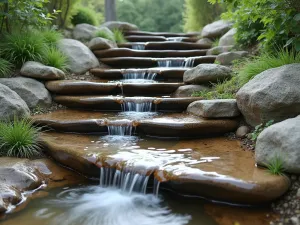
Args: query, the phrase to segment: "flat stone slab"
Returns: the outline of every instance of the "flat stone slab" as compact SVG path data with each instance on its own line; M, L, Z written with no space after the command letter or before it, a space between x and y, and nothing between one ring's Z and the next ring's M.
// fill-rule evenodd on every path
M94 53L98 58L102 58L123 57L152 57L156 58L175 57L190 57L205 56L207 51L205 50L153 50L136 50L125 48L115 48L111 49L103 50L98 50L94 51Z
M147 42L145 45L145 50L187 50L204 49L210 49L211 45L207 44L201 44L185 42L179 42L173 41L175 42Z
M177 67L179 68L173 67L153 67L155 68L139 69L98 69L100 68L92 69L91 68L90 73L102 79L114 80L115 79L122 79L124 78L124 74L136 73L140 74L147 73L147 74L151 73L155 73L157 74L155 78L155 80L160 80L177 79L182 80L184 72L190 69L191 68L185 67Z
M249 151L243 151L240 147L239 141L223 138L214 138L195 140L155 140L151 139L143 140L135 139L134 144L130 142L110 142L97 136L72 134L50 133L44 133L42 137L44 145L49 155L62 164L90 177L99 177L100 173L99 167L109 167L116 168L120 170L131 170L136 172L149 175L154 174L154 177L161 182L161 187L170 188L179 193L200 196L215 200L232 203L251 204L259 204L271 201L276 199L286 192L290 183L287 177L271 175L266 170L257 168L254 160L253 153Z
M170 62L174 61L176 65L180 65L181 63L181 67L192 67L196 66L200 64L214 63L216 59L216 56L201 56L197 57L185 57L180 58L176 57L170 58L160 58L138 57L123 57L103 58L99 59L101 62L109 66L116 68L142 68L157 67L161 67L159 63L160 62L166 61L170 61ZM190 62L189 65L185 63ZM175 66L173 67L177 67L179 66Z
M163 32L156 32L138 31L126 31L124 32L125 36L133 35L146 36L156 36L173 37L197 37L201 34L196 32L190 33L181 33Z
M157 96L170 94L183 84L181 83L120 83L122 82L116 83L107 83L91 81L66 80L65 80L61 81L50 81L46 83L46 88L51 92L56 94L67 95L95 95L99 94L104 95L116 95L120 94L125 95L138 95L149 96L153 95Z
M177 112L181 112L186 110L189 104L193 102L202 99L198 97L172 98L145 97L124 97L118 96L120 97L108 96L60 96L58 95L54 97L54 101L70 108L87 109L99 110L104 111L122 111L122 103L127 101L134 102L141 102L142 99L145 99L146 102L152 102L152 111Z
M200 39L197 37L182 37L184 36L170 37L159 36L149 35L128 35L130 36L125 36L125 39L130 42L156 42L169 41L173 41L190 42L196 42Z
M185 114L176 113L157 115L153 115L151 119L143 118L124 119L121 114L113 113L90 112L77 110L60 110L51 113L32 117L37 124L51 128L55 130L67 132L90 133L97 132L107 134L108 131L107 124L117 124L121 126L126 126L129 124L133 124L138 134L151 135L149 136L172 137L199 137L208 136L227 133L227 132L234 131L238 126L238 121L229 119L219 120L208 120Z

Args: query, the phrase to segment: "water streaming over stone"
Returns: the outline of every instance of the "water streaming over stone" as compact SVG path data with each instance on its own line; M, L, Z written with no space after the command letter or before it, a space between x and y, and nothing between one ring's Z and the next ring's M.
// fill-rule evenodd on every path
M170 37L166 39L168 40L166 41L173 42L181 42L183 39L183 37Z
M108 129L108 133L109 135L126 136L132 136L133 132L133 126L132 121L124 120L118 120L120 121L108 122L107 125Z
M137 50L145 50L145 45L140 43L134 43L136 44L132 44L132 49Z
M158 73L153 72L141 71L128 71L123 73L123 79L139 79L150 80L154 80L156 78L157 74Z
M159 68L160 67L193 67L194 65L195 59L193 58L168 58L166 59L161 59L157 60Z
M153 98L140 97L140 98L135 97L134 99L128 98L125 99L122 104L122 111L126 112L130 111L137 112L151 112L152 108L153 100Z

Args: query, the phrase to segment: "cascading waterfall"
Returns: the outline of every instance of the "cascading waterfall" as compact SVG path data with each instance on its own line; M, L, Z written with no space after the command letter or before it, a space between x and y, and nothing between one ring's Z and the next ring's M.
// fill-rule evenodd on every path
M132 49L137 50L145 50L145 45L140 43L134 43L136 44L132 44Z
M103 187L112 187L117 188L125 192L131 193L134 192L146 194L147 186L149 178L149 176L141 174L131 171L127 171L126 169L122 171L114 168L106 168L102 167L100 170L100 186Z
M193 67L194 66L195 58L188 58L185 60L185 64L184 67Z
M173 42L181 42L183 39L183 37L170 37L166 39L168 40L166 41Z
M184 67L185 65L185 59L181 58L174 58L170 59L160 59L156 62L158 62L158 66L161 67Z
M153 99L151 98L147 98L141 97L143 98L136 98L133 100L132 100L129 98L124 100L122 104L122 111L126 112L130 111L137 112L151 112L152 108Z
M141 71L127 71L123 73L123 78L127 80L132 79L139 79L150 80L154 80L156 78L157 74L158 73L153 72Z
M133 132L133 122L128 120L119 120L117 121L109 122L106 124L108 128L108 133L109 135L120 136L132 136Z

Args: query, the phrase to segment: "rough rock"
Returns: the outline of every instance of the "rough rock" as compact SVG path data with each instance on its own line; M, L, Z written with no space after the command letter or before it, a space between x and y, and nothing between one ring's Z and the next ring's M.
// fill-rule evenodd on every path
M230 45L231 46L217 46L212 48L207 51L207 55L218 55L222 53L229 52L233 49L234 46Z
M109 28L111 30L118 29L124 31L134 31L138 30L138 27L135 25L130 23L118 21L111 21L104 23L102 26Z
M265 129L258 137L256 145L255 158L257 163L261 165L265 165L271 162L276 158L280 158L283 162L283 166L286 170L286 172L300 174L300 150L299 146L300 142L300 115L298 117L286 120L279 123L273 125Z
M236 96L237 100L238 106L245 118L247 123L253 126L272 120L277 122L300 115L300 64L290 64L283 66L267 70L257 75L239 90Z
M233 52L228 52L222 53L218 55L216 61L220 62L221 65L232 65L235 60L238 60L244 57L248 56L248 52L246 51L237 51Z
M91 40L94 36L95 38L95 34L99 29L100 31L100 28L92 25L83 23L84 24L77 24L73 30L73 38L77 40Z
M250 128L247 126L241 126L237 129L236 133L236 137L239 138L245 138L250 131Z
M234 37L237 31L236 28L233 28L231 29L225 34L220 38L219 42L219 46L226 46L233 45L233 47L236 43L235 39Z
M38 106L47 106L51 105L52 101L50 93L48 91L43 84L31 78L18 77L16 78L4 78L0 79L0 83L8 87L12 90L16 92L27 104L27 105L30 109L34 109Z
M222 36L224 34L231 29L232 25L232 23L228 21L220 20L219 20L205 26L203 29L201 34L203 38L218 38Z
M184 83L191 84L200 84L220 81L231 77L232 70L229 68L225 66L214 64L200 64L198 66L186 71L184 74L183 79Z
M171 95L174 97L189 97L195 92L203 91L204 90L208 90L209 88L203 85L185 85L180 87Z
M14 116L21 117L27 117L30 115L30 111L25 101L15 92L6 86L2 84L0 84L0 106L1 104L0 111L0 120L12 119Z
M235 117L239 115L240 115L240 113L238 109L237 104L235 99L219 99L215 100L204 100L196 101L190 104L187 109L187 112L192 114L206 118L216 118Z
M39 79L42 80L58 80L66 78L64 72L56 68L48 66L46 66L38 62L31 61L27 61L22 67L20 72L22 76Z
M211 39L207 38L202 38L196 42L197 44L212 45L213 43L213 41Z
M70 71L76 74L82 74L86 72L90 69L95 68L100 66L98 61L94 54L93 54L89 48L82 43L76 40L70 39L63 39L59 42L58 46L61 51L65 53L69 60L70 67Z
M92 50L104 50L113 48L117 48L117 44L114 42L107 39L102 38L98 37L94 38L93 38L89 43L88 47Z

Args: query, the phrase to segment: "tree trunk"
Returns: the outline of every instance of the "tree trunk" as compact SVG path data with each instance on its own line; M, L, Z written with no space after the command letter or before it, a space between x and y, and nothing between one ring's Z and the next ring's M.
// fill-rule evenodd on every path
M106 22L109 21L116 21L116 0L105 0L105 18Z

